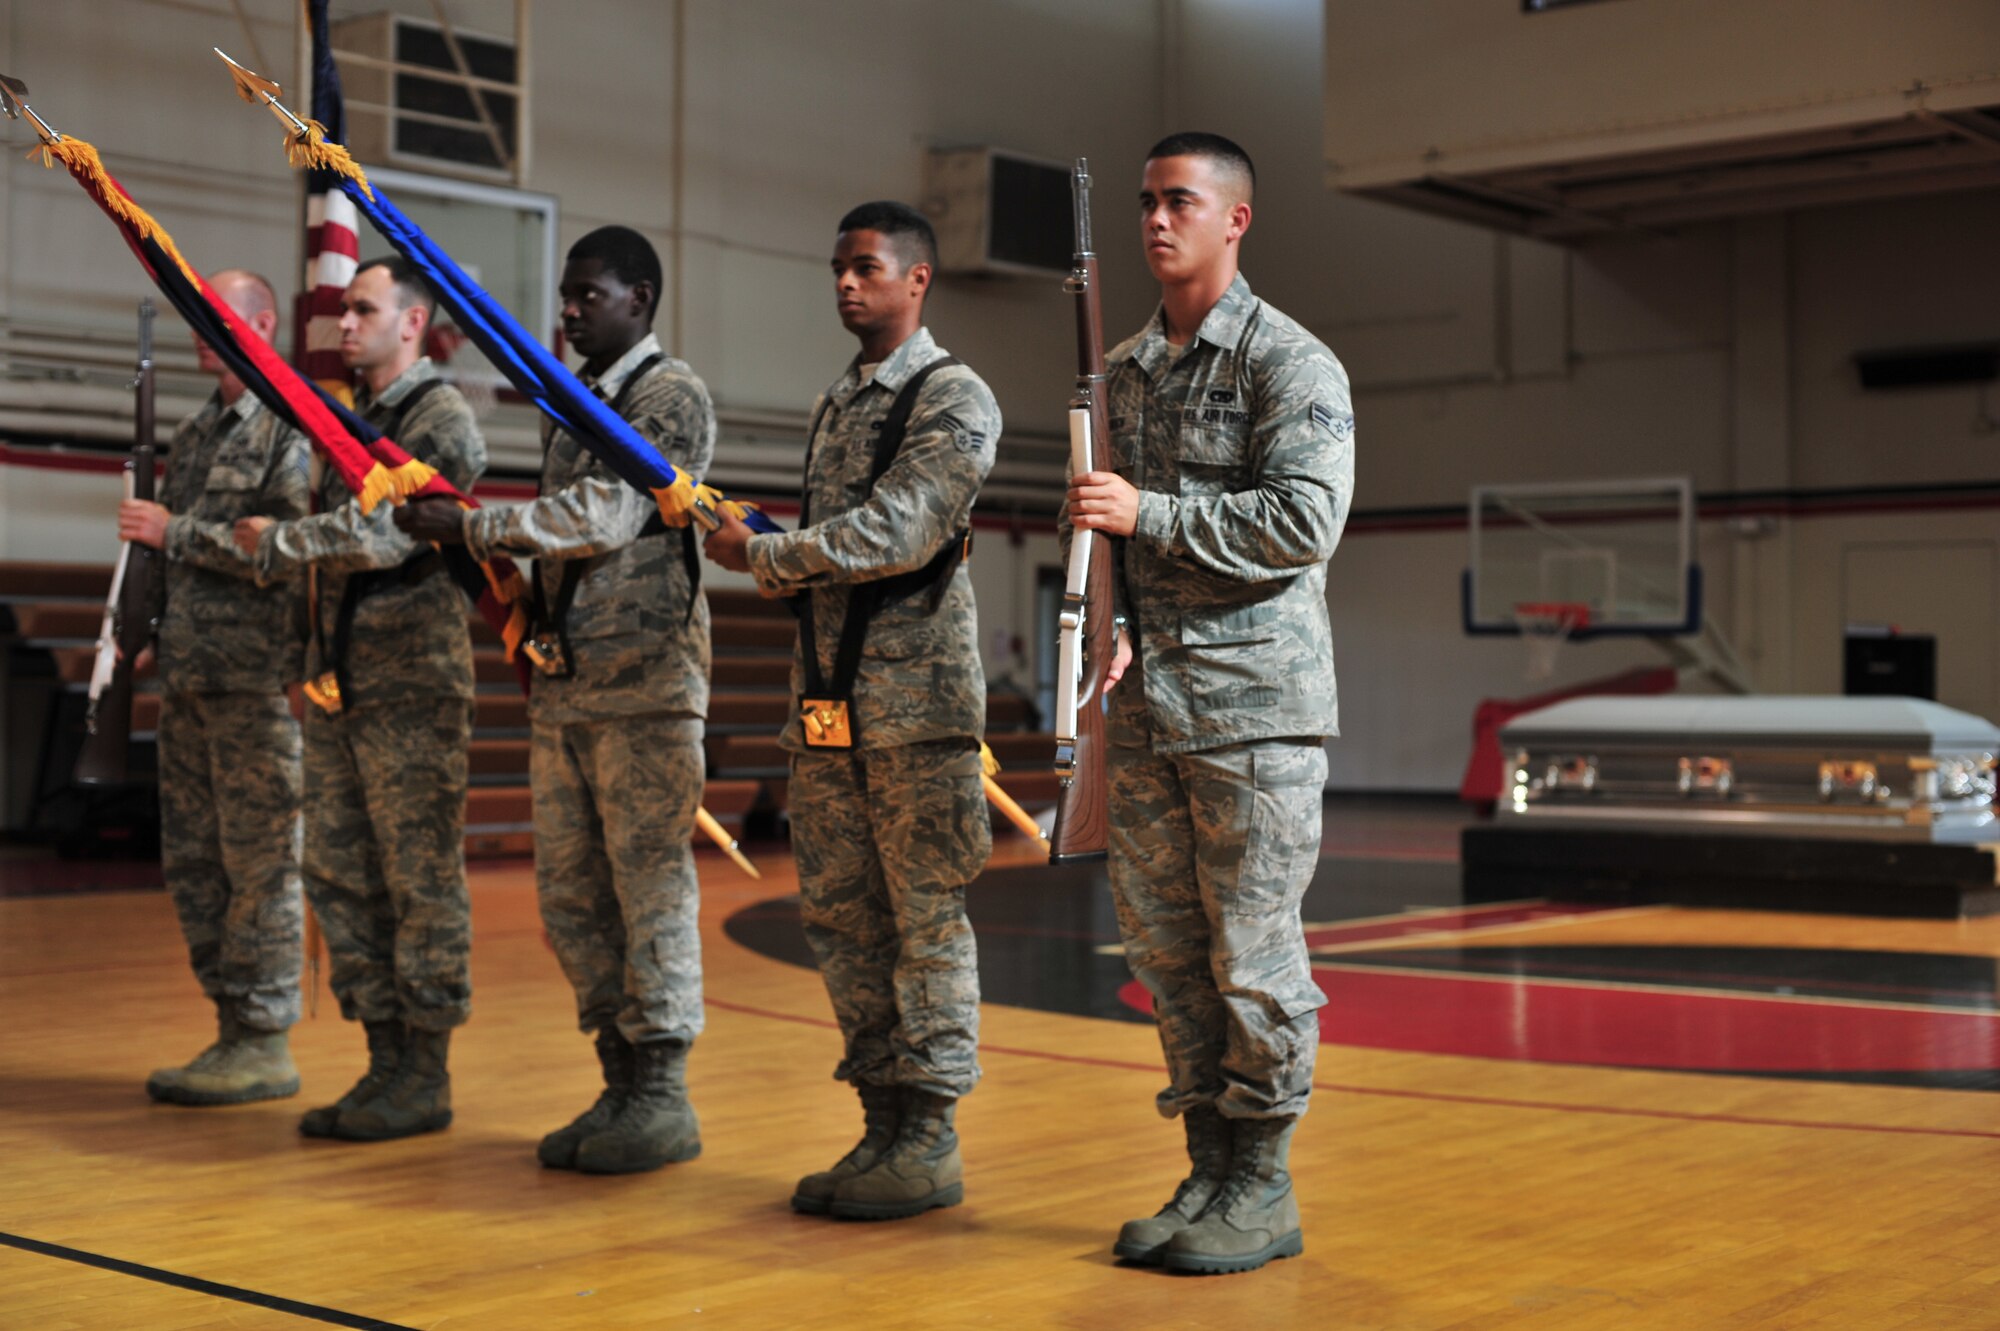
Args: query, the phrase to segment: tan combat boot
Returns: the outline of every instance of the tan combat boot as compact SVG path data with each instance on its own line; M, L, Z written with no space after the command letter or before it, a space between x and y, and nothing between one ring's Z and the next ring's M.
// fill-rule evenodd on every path
M283 1031L267 1032L243 1026L226 1004L219 1006L218 1039L184 1067L156 1070L147 1081L147 1093L156 1100L191 1106L219 1106L286 1097L296 1094L301 1083Z
M1175 1234L1165 1249L1164 1263L1168 1270L1196 1274L1221 1274L1254 1270L1272 1259L1300 1255L1303 1250L1300 1216L1288 1168L1289 1141L1297 1119L1233 1119L1232 1162L1226 1181L1198 1221Z
M184 1077L192 1070L209 1068L220 1058L225 1048L237 1040L237 1026L233 1009L226 1003L217 1003L217 1037L185 1065L155 1069L146 1080L146 1091L151 1099L162 1102L177 1103Z
M387 1089L393 1082L400 1068L405 1044L405 1031L401 1021L373 1021L363 1023L369 1055L369 1065L360 1080L334 1103L309 1110L300 1119L299 1130L302 1135L318 1138L334 1137L337 1119L344 1112L354 1111Z
M685 1074L688 1045L678 1040L644 1042L634 1047L632 1083L623 1105L604 1129L583 1139L576 1148L575 1168L587 1174L614 1174L644 1172L697 1157L702 1150L698 1119L687 1097Z
M864 1109L864 1134L858 1143L830 1169L807 1175L798 1182L791 1200L792 1208L801 1214L827 1215L839 1184L872 1168L895 1139L900 1122L902 1093L899 1087L864 1084L856 1088Z
M1149 1218L1126 1221L1113 1248L1116 1256L1136 1264L1157 1265L1163 1261L1166 1247L1177 1233L1195 1223L1220 1190L1229 1173L1232 1156L1232 1133L1230 1124L1211 1106L1205 1105L1182 1113L1187 1152L1192 1168L1165 1207Z
M548 1134L539 1143L536 1155L543 1166L554 1169L575 1169L578 1148L585 1139L607 1129L623 1108L632 1086L635 1058L633 1048L613 1026L596 1031L595 1046L604 1081L604 1089L592 1105L566 1126Z
M955 1206L963 1200L962 1165L954 1126L956 1099L904 1087L901 1117L892 1143L871 1168L838 1184L828 1210L837 1218L879 1220L907 1218L933 1208Z
M436 1031L405 1027L403 1056L396 1074L384 1089L354 1110L343 1110L336 1118L330 1135L343 1140L374 1141L395 1139L441 1130L449 1126L453 1118L448 1060L450 1030Z

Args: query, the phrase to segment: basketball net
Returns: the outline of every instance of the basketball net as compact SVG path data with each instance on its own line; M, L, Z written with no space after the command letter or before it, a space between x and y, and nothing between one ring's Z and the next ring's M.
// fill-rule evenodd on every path
M1562 602L1521 602L1514 607L1514 619L1520 635L1528 649L1527 679L1546 680L1553 676L1563 645L1577 629L1588 627L1590 610L1586 604Z

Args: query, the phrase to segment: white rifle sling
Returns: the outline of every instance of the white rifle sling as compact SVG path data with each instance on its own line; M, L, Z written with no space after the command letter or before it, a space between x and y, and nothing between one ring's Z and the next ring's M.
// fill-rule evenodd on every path
M1084 595L1096 533L1083 529L1074 530L1060 620L1055 727L1057 746L1056 773L1066 784L1074 774L1077 719L1084 668L1083 636L1087 606ZM1069 413L1071 444L1071 473L1073 477L1091 470L1094 452L1089 411L1085 408L1072 408Z
M96 705L111 682L116 670L117 652L118 609L130 554L130 542L121 543L100 626L88 689L87 720L94 724ZM134 498L134 473L128 468L124 475L124 498Z
M110 684L116 668L117 656L117 610L129 557L130 544L123 544L120 549L100 627L88 690L89 705L93 709Z

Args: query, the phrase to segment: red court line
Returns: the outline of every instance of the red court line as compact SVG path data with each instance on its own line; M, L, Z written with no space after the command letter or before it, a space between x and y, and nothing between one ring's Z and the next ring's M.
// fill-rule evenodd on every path
M1746 1126L2000 1140L2000 1131L1810 1120L1528 1100L1315 1081L1314 1089L1331 1093L1472 1106ZM1163 1076L1164 1066L1012 1046L981 1044L983 1052ZM705 1005L739 1013L837 1031L837 1022L711 998L705 998Z
M1762 975L1746 972L1586 965L1564 961L1547 970L1520 971L1521 961L1464 957L1429 968L1421 967L1421 960L1439 949L1425 948L1357 954L1384 958L1389 964L1407 969L1433 969L1441 977L1465 974L1509 976L1525 984L1546 981L1633 983L1657 982L1716 988L1729 983L1756 986L1746 991L1770 997L1774 988L1802 991L1804 987L1834 992L1799 992L1782 996L1837 1001L1849 995L1892 994L1981 1000L1992 1010L1997 996L1994 989L1957 989L1928 985L1905 985L1784 975ZM1520 944L1490 944L1472 941L1461 948L1467 954L1482 950L1510 950ZM1350 955L1340 961L1345 966L1367 965Z
M1450 911L1426 912L1308 928L1305 935L1309 948L1442 933L1458 933L1522 923L1566 920L1626 908L1619 906L1536 901L1504 903Z

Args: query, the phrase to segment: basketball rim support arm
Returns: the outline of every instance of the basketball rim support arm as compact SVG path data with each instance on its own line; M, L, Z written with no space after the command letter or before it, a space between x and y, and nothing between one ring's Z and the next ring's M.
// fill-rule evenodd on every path
M1072 534L1058 634L1055 771L1060 784L1050 846L1051 865L1098 858L1108 851L1104 694L1116 644L1111 548L1094 530L1074 529ZM1075 302L1078 358L1077 388L1069 409L1071 477L1101 468L1110 435L1104 392L1106 376L1098 263L1091 244L1087 159L1078 158L1072 176L1076 245L1072 272L1063 285Z

